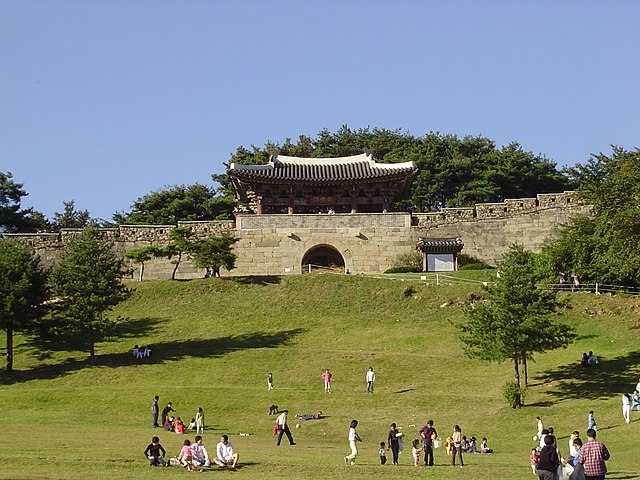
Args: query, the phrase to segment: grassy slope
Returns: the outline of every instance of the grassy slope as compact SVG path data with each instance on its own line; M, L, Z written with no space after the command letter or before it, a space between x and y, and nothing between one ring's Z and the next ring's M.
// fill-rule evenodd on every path
M417 293L406 299L401 293L407 282L347 276L309 275L282 278L202 280L135 284L136 294L113 313L131 318L124 337L98 345L96 363L90 365L82 352L38 352L18 339L14 376L1 376L0 399L3 406L3 426L0 431L1 478L172 478L188 474L180 469L150 469L141 453L155 432L169 452L176 455L184 437L149 428L151 398L158 393L161 403L172 400L179 416L188 421L200 405L204 409L208 426L204 441L212 452L221 433L229 433L244 466L232 475L249 478L320 478L372 478L381 474L405 478L425 476L424 470L411 468L408 450L397 468L377 465L377 443L385 439L389 422L396 421L411 440L429 417L444 438L458 422L466 435L487 436L496 454L466 456L467 469L449 469L443 450L436 450L437 478L532 478L528 463L536 414L557 430L563 454L571 430L585 431L587 411L594 408L602 439L612 451L608 478L635 478L638 468L635 453L640 426L640 414L634 411L631 426L622 422L620 393L633 389L640 373L638 339L640 302L635 299L570 295L572 307L564 312L580 336L570 348L542 355L530 366L531 386L527 407L517 412L505 406L500 393L501 385L513 375L509 363L497 365L466 359L450 321L461 320L460 304L475 287L412 283ZM299 445L277 447L270 433L274 418L266 415L270 403L289 408L291 414L323 410L330 418L305 423L293 433ZM345 467L341 458L349 451L346 436L350 419L360 420L359 433L364 438L357 467ZM576 366L582 352L593 349L602 363L598 371L583 371ZM142 362L131 359L132 344L152 344L153 357ZM364 394L364 372L373 365L378 379L374 395ZM324 395L320 375L326 367L335 375L332 395ZM266 373L273 371L276 390L266 390Z

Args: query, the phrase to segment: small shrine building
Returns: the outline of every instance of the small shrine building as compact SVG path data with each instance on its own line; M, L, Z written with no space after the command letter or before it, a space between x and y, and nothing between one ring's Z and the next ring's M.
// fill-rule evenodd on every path
M458 266L457 255L462 251L464 244L461 238L457 237L440 238L426 237L420 237L416 249L422 253L423 267L423 272L435 272L458 271Z
M417 171L413 162L395 163L377 163L369 152L358 155L334 158L304 158L279 155L272 155L267 165L246 165L231 163L227 172L235 190L240 212L260 214L333 213L387 213L394 202L408 197L411 183Z

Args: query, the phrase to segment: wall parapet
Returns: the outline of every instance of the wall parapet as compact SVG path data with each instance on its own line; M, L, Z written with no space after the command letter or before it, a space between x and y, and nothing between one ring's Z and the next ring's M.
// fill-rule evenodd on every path
M428 227L474 220L506 218L522 214L526 214L551 208L573 209L577 207L585 207L578 201L576 191L567 191L560 193L539 194L534 198L506 199L502 202L476 204L472 207L454 208L445 208L438 212L414 213L413 226Z

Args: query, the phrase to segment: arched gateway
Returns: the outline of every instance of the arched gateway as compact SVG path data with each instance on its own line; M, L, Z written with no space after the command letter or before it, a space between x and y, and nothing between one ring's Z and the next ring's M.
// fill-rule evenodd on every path
M345 261L341 253L331 245L321 244L313 247L306 252L302 260L301 268L303 273L313 271L317 269L328 271L333 271L341 273L345 273Z

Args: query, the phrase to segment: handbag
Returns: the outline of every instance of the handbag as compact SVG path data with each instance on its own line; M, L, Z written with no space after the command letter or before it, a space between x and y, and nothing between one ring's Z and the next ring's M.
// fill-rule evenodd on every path
M279 427L277 423L276 423L273 429L273 435L277 435L279 430Z

